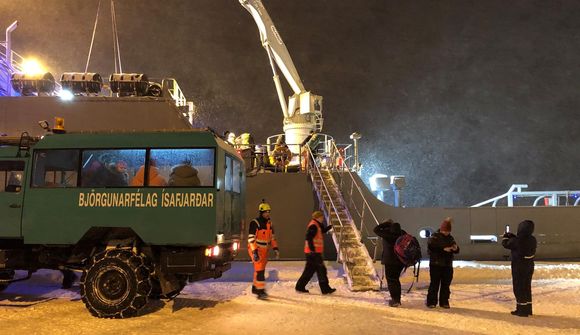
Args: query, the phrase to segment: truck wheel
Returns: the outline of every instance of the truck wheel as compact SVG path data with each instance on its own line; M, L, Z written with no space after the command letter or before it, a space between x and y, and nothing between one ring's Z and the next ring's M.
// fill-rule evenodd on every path
M145 306L152 288L150 276L152 271L148 261L144 255L137 255L129 250L113 249L99 253L93 257L88 267L83 273L80 283L80 290L82 299L90 313L96 317L109 318L125 318L135 316L141 308Z
M11 280L13 279L15 274L14 270L3 270L1 271L0 272L0 280ZM7 288L10 284L11 283L0 283L0 292L1 292Z

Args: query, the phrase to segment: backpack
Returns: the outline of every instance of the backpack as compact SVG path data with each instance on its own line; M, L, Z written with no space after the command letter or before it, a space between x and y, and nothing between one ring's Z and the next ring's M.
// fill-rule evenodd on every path
M405 267L405 271L408 267L413 266L415 271L413 271L415 279L411 285L407 292L411 290L415 281L419 282L418 281L420 265L421 256L421 248L419 243L417 239L413 236L409 234L402 234L396 241L394 247L395 254Z

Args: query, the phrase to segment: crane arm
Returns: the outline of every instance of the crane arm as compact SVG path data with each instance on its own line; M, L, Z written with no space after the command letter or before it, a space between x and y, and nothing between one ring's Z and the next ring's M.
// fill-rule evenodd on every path
M249 12L254 19L258 27L262 44L268 54L274 74L274 80L276 81L277 74L274 65L274 61L291 87L295 94L302 94L305 90L291 57L284 43L270 17L261 0L239 0L241 5ZM279 81L276 85L278 90Z

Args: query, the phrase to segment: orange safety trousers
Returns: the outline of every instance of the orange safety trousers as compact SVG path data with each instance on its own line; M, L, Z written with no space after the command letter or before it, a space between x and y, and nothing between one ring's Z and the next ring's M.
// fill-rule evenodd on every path
M253 253L249 247L248 252L253 264L254 269L253 284L256 289L261 290L265 289L266 284L265 279L265 271L266 265L268 261L268 255L269 247L262 247L258 246L257 248L258 254L260 259L258 261L254 261L253 257Z

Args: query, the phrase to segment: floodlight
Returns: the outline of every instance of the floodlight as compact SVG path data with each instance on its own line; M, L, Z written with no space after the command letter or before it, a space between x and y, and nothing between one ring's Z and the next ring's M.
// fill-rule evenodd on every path
M100 93L103 84L102 77L97 73L85 73L67 72L63 73L60 80L63 90L69 90L73 95L90 94L96 94Z
M19 93L24 96L35 96L39 95L44 94L48 95L53 93L55 89L55 82L54 78L51 73L47 72L43 74L29 74L18 72L11 75L11 81L13 89Z
M146 95L149 84L147 76L145 74L129 73L114 73L110 75L109 81L111 89L113 93L116 93L120 96L142 96Z

